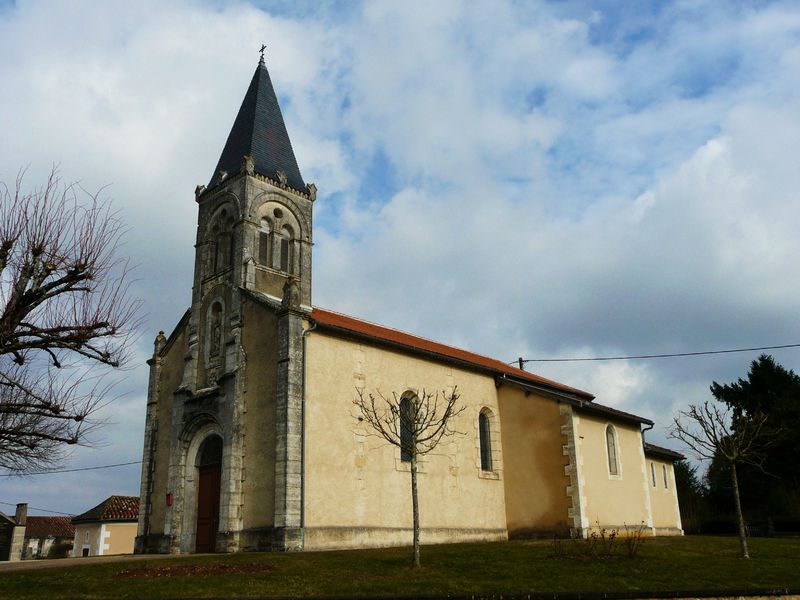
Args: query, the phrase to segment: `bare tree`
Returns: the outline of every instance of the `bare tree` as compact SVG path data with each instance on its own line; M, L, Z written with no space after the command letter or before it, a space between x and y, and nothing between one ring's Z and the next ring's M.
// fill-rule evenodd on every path
M699 406L690 404L686 411L678 411L668 432L670 437L680 440L692 450L699 459L713 460L717 456L723 458L729 466L737 516L741 558L749 558L749 554L740 497L737 470L737 464L744 463L760 466L764 458L764 449L768 443L761 435L768 417L760 413L736 415L732 416L729 407L707 401Z
M54 167L45 185L26 193L22 189L23 170L17 178L14 191L0 183L0 467L12 472L23 473L57 465L69 445L91 443L88 434L100 424L93 416L108 398L98 366L119 367L125 360L138 320L139 301L128 297L130 272L127 262L116 257L124 226L108 204L74 184L64 185Z
M378 391L374 394L364 394L363 390L357 388L357 397L353 402L360 412L359 420L363 420L381 437L389 443L400 448L402 457L410 461L411 487L413 518L413 564L415 568L420 566L419 531L419 511L417 477L418 457L429 453L435 449L443 437L458 434L451 426L451 420L464 411L466 407L458 404L459 395L455 386L449 396L445 391L433 394L422 390L421 395L392 393L392 397L388 398Z

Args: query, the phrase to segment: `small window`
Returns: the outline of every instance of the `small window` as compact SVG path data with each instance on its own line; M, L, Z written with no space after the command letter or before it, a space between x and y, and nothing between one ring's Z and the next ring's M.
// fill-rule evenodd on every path
M272 265L270 261L272 253L272 230L269 221L266 219L261 219L261 228L259 232L258 262L262 265L272 267Z
M657 487L656 474L654 464L651 460L650 468L651 472L651 478L653 487Z
M668 481L668 475L666 465L662 465L662 472L663 476L664 488L667 489L669 488Z
M413 417L413 412L412 401L408 396L403 396L400 402L400 423L401 461L406 462L410 462L412 458L413 436L412 437Z
M491 441L490 418L487 411L482 411L479 415L479 429L480 451L481 471L492 471L493 467L492 464Z
M613 476L619 476L619 471L618 456L615 431L612 425L608 425L606 429L606 439L608 463L609 474Z
M279 250L280 254L280 270L287 273L294 273L293 240L293 232L288 226L284 226L281 230L280 237L280 246Z
M89 543L89 531L86 531L85 534L84 539L84 543Z

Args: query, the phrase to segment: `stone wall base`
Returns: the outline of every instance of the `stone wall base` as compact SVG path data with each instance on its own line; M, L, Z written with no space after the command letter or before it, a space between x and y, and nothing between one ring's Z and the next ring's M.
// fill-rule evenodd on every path
M171 537L163 534L151 534L143 536L136 536L134 544L134 554L168 554L170 550Z
M305 529L305 540L304 549L309 550L324 550L410 546L413 538L412 528L356 527L315 527ZM452 528L420 528L420 543L424 545L467 542L483 542L506 541L508 537L507 531L502 529Z
M654 535L659 536L684 536L684 530L674 527L655 527L655 531Z
M600 534L603 529L608 534L615 530L617 535L623 537L634 534L639 531L640 525L634 525L628 524L627 529L625 524L595 524L581 531L577 537L588 537L593 533ZM662 536L676 536L683 535L683 530L673 527L651 527L645 526L641 529L643 537Z
M413 533L411 528L359 527L278 528L271 527L247 529L225 535L225 540L233 542L234 537L238 543L225 543L218 537L217 550L223 552L325 550L411 546ZM421 544L439 544L469 542L486 542L507 541L509 537L506 529L450 528L422 528L420 532ZM166 554L170 552L170 536L159 534L151 534L147 536L136 536L134 554Z

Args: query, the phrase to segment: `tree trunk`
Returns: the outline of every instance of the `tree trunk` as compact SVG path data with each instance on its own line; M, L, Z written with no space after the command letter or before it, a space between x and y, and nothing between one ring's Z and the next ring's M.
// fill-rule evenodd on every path
M747 544L745 527L741 505L739 490L738 480L735 461L731 461L731 479L734 493L735 507L737 515L741 557L744 558L749 559L748 547Z
M419 510L418 501L417 478L417 457L416 446L413 446L411 454L411 476L412 496L413 518L413 560L412 564L414 568L420 567L419 527Z

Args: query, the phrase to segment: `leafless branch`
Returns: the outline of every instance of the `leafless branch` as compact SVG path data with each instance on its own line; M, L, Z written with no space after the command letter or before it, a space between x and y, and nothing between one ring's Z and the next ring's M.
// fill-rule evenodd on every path
M65 366L74 359L109 367L118 367L126 361L139 320L140 301L129 297L131 266L116 256L125 227L108 203L74 185L63 185L54 167L44 186L27 193L22 190L24 171L19 174L13 192L0 183L0 468L21 472L50 466L61 458L65 445L88 443L87 434L100 424L91 418L103 402L104 389L93 383L76 368L65 376Z

